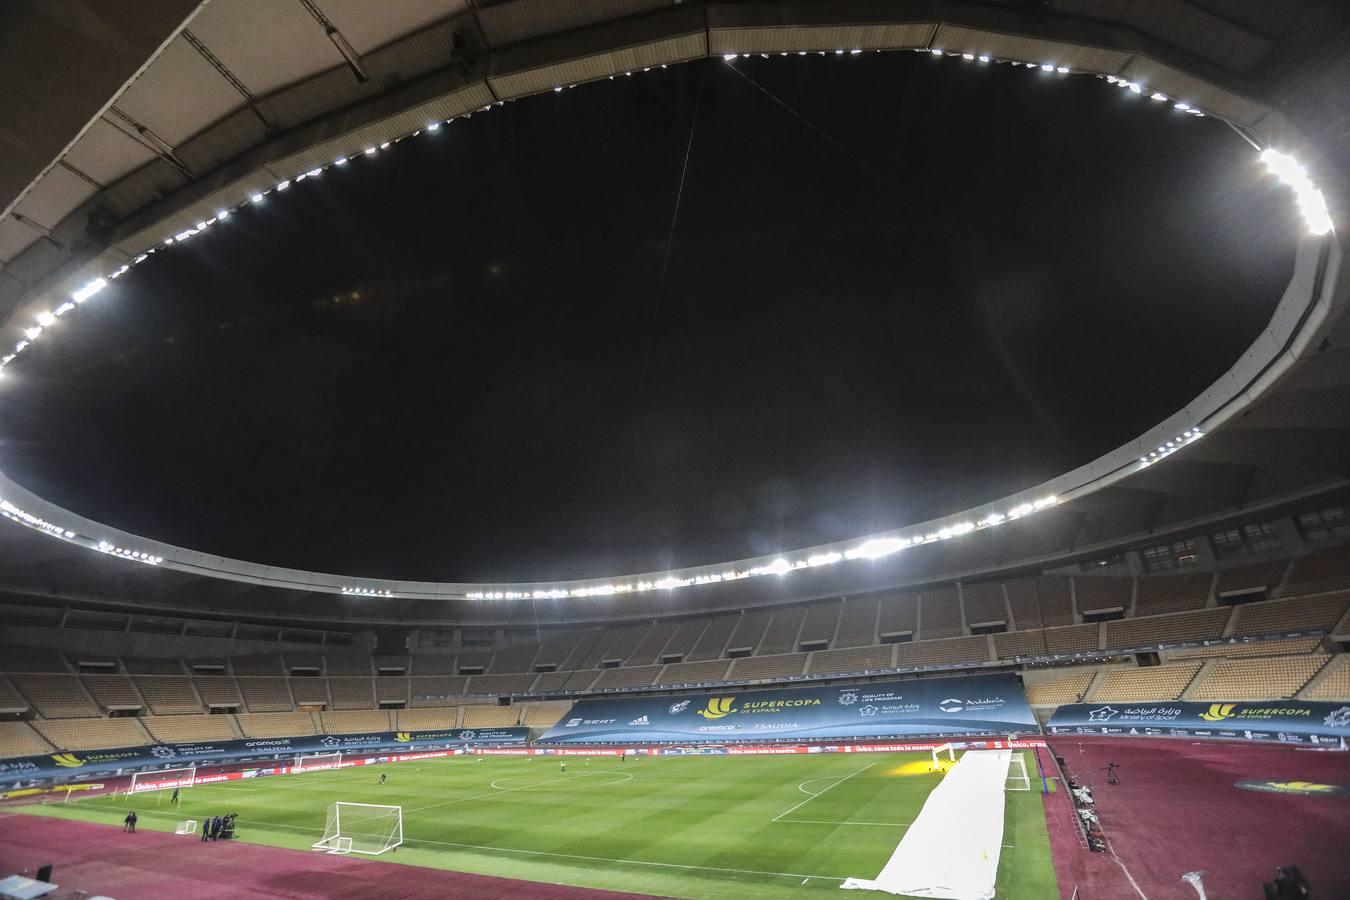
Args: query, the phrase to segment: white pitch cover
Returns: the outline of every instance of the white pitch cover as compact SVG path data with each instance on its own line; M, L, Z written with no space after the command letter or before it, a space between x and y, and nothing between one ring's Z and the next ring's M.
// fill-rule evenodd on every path
M911 824L890 860L875 880L851 878L843 882L842 888L876 890L898 895L955 900L992 900L995 895L995 883L1004 831L1005 786L1012 750L967 751L929 796L915 821Z

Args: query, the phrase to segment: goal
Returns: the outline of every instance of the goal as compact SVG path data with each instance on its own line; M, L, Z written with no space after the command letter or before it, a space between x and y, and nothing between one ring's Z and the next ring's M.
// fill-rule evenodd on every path
M301 772L310 770L339 768L342 760L342 752L330 752L296 756L292 768L292 772Z
M331 854L355 854L379 855L397 848L403 841L402 807L398 806L380 805L340 801L330 804L323 838L312 845L312 849L323 850Z
M134 773L126 790L127 794L158 790L167 790L191 787L195 782L196 766Z
M1023 752L1014 752L1009 762L1009 766L1004 789L1015 791L1031 791L1031 786Z
M951 743L943 743L932 748L932 761L930 771L943 771L955 762L955 753L956 745ZM942 763L941 756L945 752L948 761L947 764Z

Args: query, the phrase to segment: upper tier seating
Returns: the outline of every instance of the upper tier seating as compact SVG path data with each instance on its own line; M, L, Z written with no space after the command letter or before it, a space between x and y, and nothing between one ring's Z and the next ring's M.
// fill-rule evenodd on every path
M1215 585L1215 596L1221 596L1226 593L1264 589L1268 592L1273 592L1281 583L1289 564L1288 560L1257 563L1219 571Z
M5 644L0 646L0 670L7 672L64 673L70 670L58 651L22 645Z
M746 649L753 650L759 646L769 625L769 621L772 616L772 611L759 610L746 612L737 620L726 645L727 651Z
M193 677L192 684L202 701L208 708L214 706L228 706L237 707L242 706L242 700L236 680L231 677Z
M175 715L173 716L149 716L140 720L147 730L156 741L173 743L182 742L213 742L235 739L239 737L232 726L232 717L225 715Z
M98 716L100 709L86 693L77 676L62 674L16 674L9 676L13 684L39 714L46 718L64 718Z
M325 657L325 673L330 676L366 676L371 674L372 664L372 657L351 656L343 654L330 654Z
M409 679L412 705L418 707L442 706L447 707L457 707L461 701L458 696L463 694L468 679L464 676L443 675L441 676L414 676Z
M539 646L539 650L531 665L536 668L542 666L551 665L561 668L571 655L584 633L576 630L568 630L550 634L544 637Z
M1310 654L1302 656L1213 661L1207 671L1202 672L1186 695L1186 699L1198 701L1259 701L1291 698L1306 684L1329 659L1324 654Z
M1133 579L1125 577L1103 576L1075 576L1073 580L1076 608L1080 614L1084 614L1117 608L1128 610L1132 605Z
M408 709L395 711L397 731L426 731L451 729L457 726L459 711L457 707L452 706L440 708Z
M125 669L131 675L183 675L185 671L182 661L176 658L144 658L124 657L122 661Z
M286 674L285 673L280 655L234 656L230 661L230 666L233 674L237 676L274 676Z
M708 626L710 620L704 619L693 619L679 623L676 630L660 653L658 658L679 655L687 656Z
M532 671L532 664L539 651L539 644L534 642L510 646L499 648L493 658L489 671L495 674L512 674Z
M709 621L698 641L685 659L686 662L706 660L715 660L722 656L727 641L740 617L735 615L715 617Z
M1320 596L1302 597L1290 600L1272 601L1240 605L1237 609L1237 622L1233 632L1237 635L1257 635L1310 629L1331 629L1346 610L1350 595L1334 594Z
M677 630L679 624L671 622L657 622L649 631L630 656L626 664L637 666L653 664Z
M537 694L555 692L562 690L566 683L574 673L570 671L560 671L542 673L538 675L531 688L531 693Z
M563 691L583 691L588 690L595 681L599 674L599 670L581 670L572 673L563 687Z
M808 654L804 653L790 653L775 655L740 658L733 661L728 677L731 680L751 680L777 678L802 675Z
M1350 702L1350 654L1343 653L1332 657L1323 670L1299 695L1300 699L1317 701Z
M466 690L466 694L489 695L500 695L523 694L528 692L536 677L534 674L517 674L515 675L475 675L470 677Z
M377 677L373 680L376 699L378 704L408 703L410 699L409 692L409 680L403 677L393 676Z
M22 712L30 708L29 702L19 694L17 690L4 675L0 675L0 711L7 712Z
M623 661L631 657L651 629L650 624L645 623L638 625L627 626L605 634L613 633L613 640L609 642L602 656L597 659L593 666L598 667L601 662L618 660Z
M0 759L47 754L55 749L26 722L0 721Z
M649 686L664 667L658 665L613 668L601 670L592 685L593 689L606 689Z
M1128 619L1105 622L1105 648L1125 648L1152 644L1193 640L1217 639L1221 636L1231 611L1225 607L1139 619Z
M962 584L961 595L966 624L974 626L1008 622L1008 611L1002 582Z
M242 677L235 680L248 711L256 713L288 711L294 709L294 701L286 678L274 677Z
M1062 576L1043 576L1006 582L1005 588L1016 629L1075 624L1070 583L1069 578Z
M1292 596L1337 591L1350 591L1350 545L1344 545L1295 559L1290 570L1282 596Z
M1034 706L1056 706L1079 701L1087 690L1096 673L1092 671L1071 674L1052 680L1027 685L1025 689L1028 704Z
M840 649L873 645L877 643L879 637L908 634L917 639L919 608L919 598L917 594L903 593L880 598L877 614L873 617L869 598L851 598L845 602L841 619L839 640L830 646Z
M1000 658L1040 656L1096 650L1099 642L1099 624L1089 624L1045 629L999 633L993 635L996 654Z
M933 665L984 661L990 658L987 636L981 635L950 639L896 644L896 665L901 667Z
M1350 607L1346 612L1332 629L1332 637L1338 640L1350 640Z
M602 641L608 637L609 633L608 629L590 628L579 633L577 643L558 667L561 670L574 671L580 667L583 660L587 658Z
M556 724L570 710L570 704L532 703L525 707L521 720L521 724L532 728L549 728Z
M894 645L879 646L819 651L810 654L808 665L808 674L831 674L892 668L894 664Z
M1240 644L1219 644L1208 647L1185 648L1169 652L1172 659L1194 659L1218 657L1237 658L1295 655L1314 652L1320 643L1319 638L1301 638L1303 639L1271 640Z
M390 731L390 715L387 711L365 710L348 710L346 711L324 711L320 715L323 732L330 734L351 734Z
M410 675L419 676L453 676L458 674L458 669L456 657L450 656L412 656L410 660Z
M130 677L121 675L101 675L99 676L83 676L81 680L85 688L97 704L106 709L137 709L146 706Z
M55 720L37 720L31 723L51 744L61 750L81 751L153 744L154 741L141 725L138 719L133 717L105 718L95 717L91 718Z
M654 685L674 685L713 682L725 680L730 663L727 659L715 659L702 662L692 662L669 664L655 680Z
M832 641L838 629L843 603L837 599L807 606L806 614L798 640L800 650L800 644L823 641Z
M311 714L303 712L288 712L284 713L241 713L235 717L243 734L249 738L271 738L310 735L316 733Z
M374 707L374 682L381 680L368 677L335 677L327 679L333 710L355 710L370 709ZM391 680L386 677L384 681Z
M758 646L757 654L768 655L791 652L797 650L797 636L801 629L806 613L805 607L793 607L773 612L768 626Z
M961 608L957 589L953 586L926 590L920 595L920 627L918 636L922 641L961 636L963 632L961 618Z
M1140 578L1138 582L1135 611L1135 616L1143 616L1193 610L1203 608L1207 603L1216 576L1211 572L1171 576L1160 576Z
M513 726L519 723L520 708L513 706L479 705L463 706L462 728L484 728Z
M329 694L328 679L320 677L303 676L289 679L290 689L294 702L298 706L327 706L333 701Z
M1090 702L1135 702L1176 700L1182 695L1200 667L1201 663L1184 664L1149 667L1126 667L1109 669L1091 693Z

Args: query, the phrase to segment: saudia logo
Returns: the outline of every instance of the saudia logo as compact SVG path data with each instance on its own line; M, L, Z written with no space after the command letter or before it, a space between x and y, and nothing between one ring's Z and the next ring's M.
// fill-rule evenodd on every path
M1225 704L1214 703L1210 705L1207 711L1200 714L1200 718L1206 721L1215 722L1224 720L1230 718L1233 714L1236 704L1229 703Z
M62 753L52 755L52 759L58 766L70 768L82 767L85 764L83 760L71 753Z
M402 731L396 733L395 738L397 742L410 742L412 739L410 732Z
M734 712L734 697L715 697L710 698L705 709L699 710L697 714L707 719L718 719L726 716Z

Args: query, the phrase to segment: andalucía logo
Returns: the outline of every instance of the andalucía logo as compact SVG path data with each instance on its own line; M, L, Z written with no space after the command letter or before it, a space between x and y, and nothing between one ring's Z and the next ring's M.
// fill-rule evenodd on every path
M707 719L718 719L726 716L734 712L734 697L715 697L710 698L705 709L697 711L699 715Z
M1262 792L1293 794L1309 796L1333 796L1350 794L1350 786L1302 781L1245 780L1237 782L1235 786L1241 789Z
M1230 718L1233 714L1236 704L1229 703L1227 704L1214 703L1209 706L1208 710L1200 715L1203 720L1212 722L1221 721Z
M61 753L52 755L52 759L58 766L70 768L80 767L85 764L83 760L71 753Z

